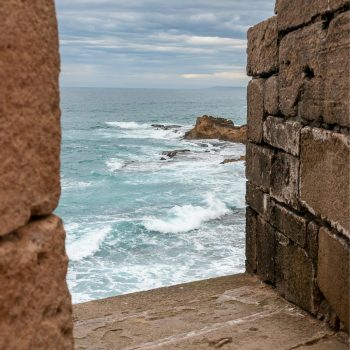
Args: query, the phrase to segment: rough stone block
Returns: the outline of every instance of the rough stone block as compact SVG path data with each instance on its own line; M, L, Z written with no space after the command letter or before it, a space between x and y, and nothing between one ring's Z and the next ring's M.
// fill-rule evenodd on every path
M280 44L279 102L281 112L288 117L297 116L310 120L345 126L350 126L349 101L349 81L348 76L349 68L348 51L349 53L350 16L349 12L338 16L329 23L329 28L325 28L323 23L319 22L288 34L282 40Z
M247 207L246 212L246 271L249 273L255 273L257 269L256 245L257 215L259 215L249 207Z
M285 116L290 117L297 116L302 101L306 103L304 93L313 94L313 100L307 99L310 105L309 108L315 109L315 120L319 117L317 112L321 111L321 107L322 87L319 85L325 82L322 81L321 65L318 59L318 54L322 47L321 39L325 34L323 30L322 23L319 22L315 24L295 31L288 34L281 40L279 55L280 64L279 83L279 106L280 110Z
M273 150L266 147L260 146L251 143L247 143L246 173L248 180L261 189L266 192L269 192L270 184L271 171L271 167L272 161L274 154Z
M324 83L324 99L323 112L324 122L331 124L336 123L345 126L350 126L350 83L349 76L350 66L349 62L350 40L350 12L348 11L331 21L328 29L327 36L326 50L321 50L320 55L320 60L324 64L323 75L325 76ZM305 110L307 111L307 103L312 102L312 95L308 101L305 101L305 105L301 113Z
M348 331L349 331L349 244L324 228L321 228L319 235L318 271L318 283L322 292Z
M263 134L264 110L264 87L265 79L254 79L249 82L248 88L247 105L247 116L248 126L247 135L248 139L258 143L262 142Z
M270 222L276 229L294 242L303 247L305 246L306 242L307 223L306 219L298 215L275 202L271 202L271 209Z
M38 0L31 5L24 1L2 1L0 8L0 20L2 27L0 34L0 83L0 236L6 234L28 223L30 216L48 215L54 210L58 202L60 192L59 175L60 133L60 117L58 84L59 64L57 23L55 15L54 2L50 0Z
M312 263L305 251L296 245L291 244L287 238L281 234L277 234L276 253L276 286L278 291L288 300L299 306L305 310L315 314L316 310L316 305L315 300L316 290L314 280L315 280L314 276L315 274Z
M246 200L247 204L251 207L263 217L267 219L269 218L270 214L270 196L266 193L263 192L256 187L252 184L248 182L247 183Z
M60 350L66 349L73 350L73 344L71 310L71 300L65 279L66 277L68 259L65 252L65 234L61 220L53 215L44 219L33 221L22 228L0 239L0 349L31 349L40 350L55 349Z
M248 47L247 54L248 52L247 74L250 76L268 75L278 71L278 40L277 21L277 17L273 17L258 24L248 30Z
M266 282L274 283L275 279L275 254L276 242L275 231L271 225L269 224L259 216L258 217L256 223L256 244L257 266L257 274Z
M313 263L314 268L317 270L318 258L318 245L319 225L317 224L313 221L312 221L310 222L309 222L307 227L306 242L306 248L308 255L311 259Z
M298 193L299 191L299 159L287 153L282 152L278 152L273 162L271 169L271 184L270 195L278 201L288 205L297 210L299 209Z
M306 24L319 15L333 12L341 8L349 5L349 0L312 0L314 1L306 0L277 0L275 9L278 16L278 27L279 31L283 31L298 27Z
M266 80L265 86L264 97L264 107L267 114L272 115L277 115L279 112L279 105L278 84L278 76L274 75Z
M307 127L302 130L301 135L301 164L300 193L301 203L310 211L315 215L330 222L332 226L350 237L350 201L349 196L350 190L349 179L350 167L350 140L349 136L320 129Z
M299 155L300 133L302 126L299 122L287 121L285 122L282 118L278 118L270 116L265 120L264 126L264 140L269 144L293 155L297 156Z

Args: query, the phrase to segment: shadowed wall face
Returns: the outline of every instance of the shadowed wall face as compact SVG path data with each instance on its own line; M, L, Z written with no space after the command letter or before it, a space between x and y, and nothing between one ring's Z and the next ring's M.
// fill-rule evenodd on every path
M35 0L31 1L8 0L0 2L0 183L0 349L73 349L71 311L71 302L65 279L68 260L65 251L65 234L61 220L51 214L57 205L60 194L60 144L61 140L58 79L59 71L58 35L54 4L54 0Z
M348 0L329 1L325 0L305 1L276 0L276 16L251 28L248 33L248 58L247 73L254 78L248 85L248 101L247 190L247 271L260 275L264 281L274 284L285 298L320 318L328 320L333 327L349 329L349 278L350 200L349 175L350 171L349 54L350 14Z

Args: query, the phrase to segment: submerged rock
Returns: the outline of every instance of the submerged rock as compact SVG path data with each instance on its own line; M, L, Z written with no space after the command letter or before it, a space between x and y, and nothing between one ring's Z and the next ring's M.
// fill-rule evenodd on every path
M246 160L246 156L244 154L242 157L241 155L239 159L226 159L222 162L219 164L225 164L235 162L241 161L245 161Z
M162 152L162 155L164 155L170 158L174 158L177 154L181 153L184 154L182 153L187 153L191 152L190 150L186 149L180 149L182 150L166 151ZM162 158L161 160L163 160Z
M216 139L233 142L246 143L247 137L246 135L247 131L247 126L235 126L232 121L224 118L220 118L204 115L204 116L197 118L196 124L194 128L186 133L184 137L186 139Z

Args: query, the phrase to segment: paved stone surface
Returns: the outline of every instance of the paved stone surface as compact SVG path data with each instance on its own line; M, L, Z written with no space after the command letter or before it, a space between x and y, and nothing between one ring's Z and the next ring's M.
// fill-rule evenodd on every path
M344 350L348 348L345 335L333 333L328 327L281 298L271 289L256 278L248 275L236 275L226 277L122 296L78 305L74 307L76 350L91 349L97 350L166 349L190 350L195 349L248 349L273 350L308 348L313 349Z

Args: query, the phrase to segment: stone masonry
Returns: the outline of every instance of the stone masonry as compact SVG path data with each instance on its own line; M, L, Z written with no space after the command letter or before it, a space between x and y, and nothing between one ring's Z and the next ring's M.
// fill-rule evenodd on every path
M52 214L58 203L60 192L60 164L59 160L61 139L58 78L60 65L58 49L58 35L54 4L53 0L8 0L0 2L0 193L0 350L28 349L39 350L55 349L60 350L73 349L71 309L71 300L66 281L67 264L68 260L65 250L65 234L61 220Z
M247 73L253 78L248 87L248 103L247 188L247 271L259 275L264 281L273 285L282 296L322 320L328 321L333 328L349 331L349 302L350 180L350 114L349 63L350 13L348 0L276 0L276 16L251 28L248 33L248 60Z

